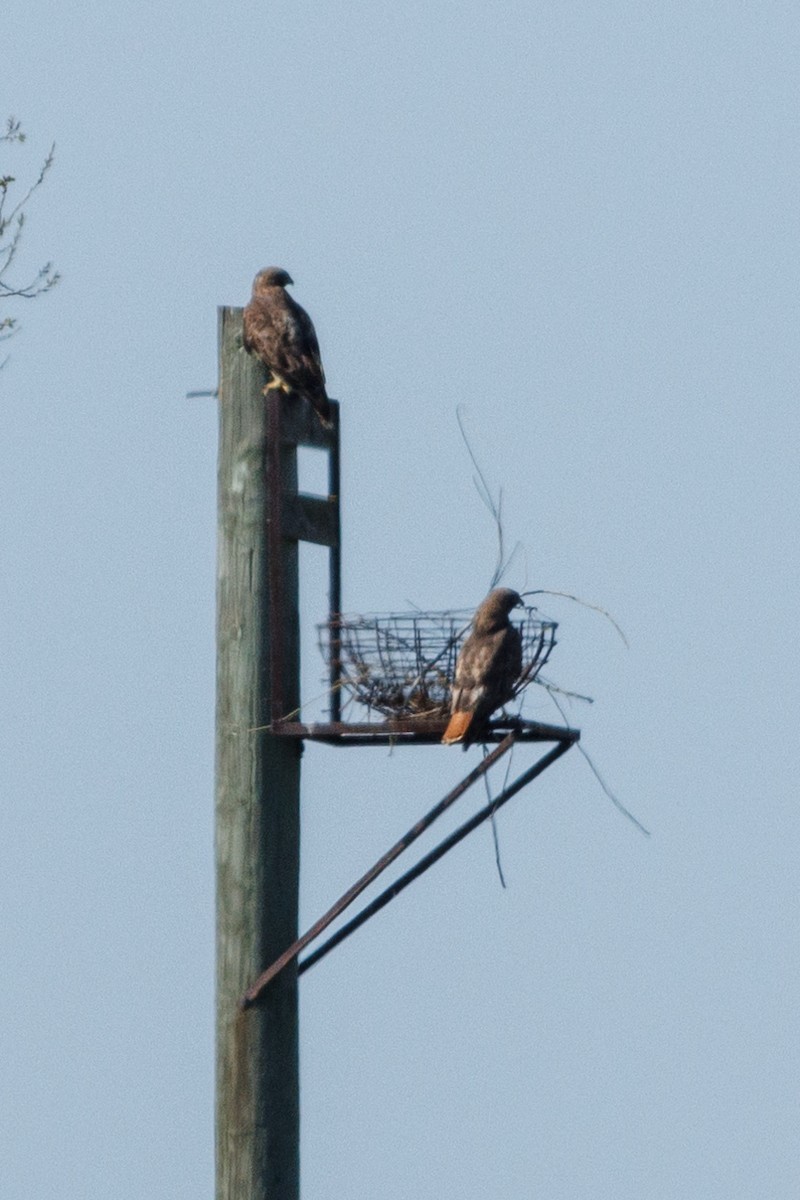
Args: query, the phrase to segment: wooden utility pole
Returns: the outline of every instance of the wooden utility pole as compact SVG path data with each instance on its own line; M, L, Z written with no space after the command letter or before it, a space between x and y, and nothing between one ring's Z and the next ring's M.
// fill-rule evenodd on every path
M278 737L264 728L274 720L270 646L280 646L281 703L291 712L299 702L298 605L298 541L269 539L270 495L267 465L279 463L282 487L297 491L296 445L269 446L267 407L262 391L268 377L264 366L241 349L241 309L220 309L220 437L218 491L216 805L217 919L217 1025L216 1200L299 1200L299 1110L297 966L283 973L258 1007L245 1012L238 1009L239 998L255 977L297 938L299 863L300 740ZM282 630L272 627L270 596L271 564L282 584Z

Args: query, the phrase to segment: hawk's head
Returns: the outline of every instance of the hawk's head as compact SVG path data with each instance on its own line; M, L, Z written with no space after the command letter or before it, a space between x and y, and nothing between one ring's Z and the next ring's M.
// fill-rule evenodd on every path
M254 280L253 291L254 295L261 294L270 288L279 287L286 287L294 282L286 270L276 267L269 267L259 272Z
M507 625L509 615L513 608L523 606L523 600L517 592L508 588L494 588L481 604L477 610L474 622L475 629L481 632L491 632Z

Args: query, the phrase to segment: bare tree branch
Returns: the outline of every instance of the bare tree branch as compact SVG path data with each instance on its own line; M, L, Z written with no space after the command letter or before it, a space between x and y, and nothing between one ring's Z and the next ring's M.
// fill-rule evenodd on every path
M55 144L52 144L36 179L17 199L12 196L12 187L16 182L16 177L10 174L0 174L0 301L34 299L47 292L58 283L60 276L54 269L51 261L46 263L25 283L11 276L11 269L15 264L25 224L25 209L34 193L43 183L54 162ZM4 134L0 134L0 144L24 143L26 137L19 120L9 116ZM16 317L0 312L0 341L9 339L18 329Z

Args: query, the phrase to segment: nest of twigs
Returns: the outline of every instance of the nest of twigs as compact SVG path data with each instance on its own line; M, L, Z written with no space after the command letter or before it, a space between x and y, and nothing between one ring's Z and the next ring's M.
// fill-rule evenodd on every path
M397 614L343 615L333 622L319 626L321 650L330 667L338 658L342 688L361 705L390 717L440 718L448 715L451 689L459 649L469 631L474 613L471 609L439 612L416 612ZM556 623L542 619L535 608L525 608L523 615L512 620L521 632L523 669L515 688L515 695L536 678L555 645Z

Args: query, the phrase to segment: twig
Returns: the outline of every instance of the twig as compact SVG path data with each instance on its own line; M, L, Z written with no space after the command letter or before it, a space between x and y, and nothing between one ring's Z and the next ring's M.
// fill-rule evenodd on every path
M604 792L618 810L647 837L651 836L650 832L621 802L609 788L598 771L588 753L579 741L576 745L589 766ZM568 724L565 712L552 693L548 693L567 726Z
M550 693L555 693L563 696L568 699L590 704L594 704L594 700L592 697L562 688L538 674L536 681Z
M496 866L501 885L504 890L507 887L502 867L500 852L499 839L496 818L495 814L496 808L490 789L488 773L483 776L486 794L491 806L491 816L490 821L492 832L494 847ZM509 756L504 787L507 782L511 759L511 754ZM483 746L484 758L486 755L486 745Z
M565 598L575 602L584 607L593 611L597 612L607 618L616 630L626 647L628 647L628 641L623 631L614 618L604 609L599 606L589 603L571 594L559 591L554 591L547 589L536 589L527 591L521 594L525 596L542 594Z
M504 556L504 534L502 520L502 489L499 490L497 502L493 498L483 472L468 439L463 422L461 406L456 407L456 418L463 441L476 472L473 481L479 496L495 521L498 539L498 559L490 583L490 590L496 586L508 569L521 544L517 542L506 560Z

